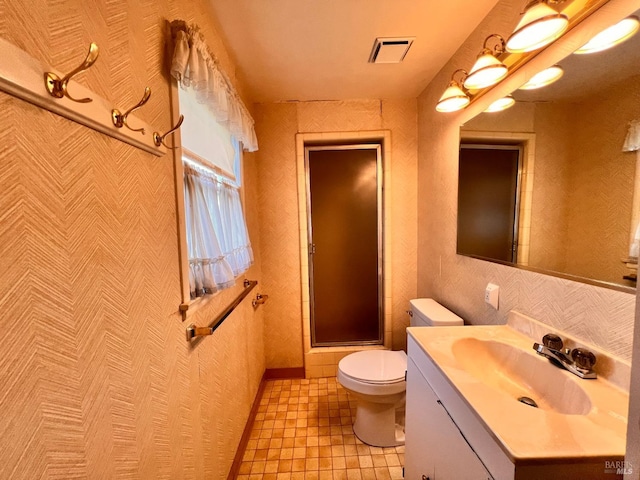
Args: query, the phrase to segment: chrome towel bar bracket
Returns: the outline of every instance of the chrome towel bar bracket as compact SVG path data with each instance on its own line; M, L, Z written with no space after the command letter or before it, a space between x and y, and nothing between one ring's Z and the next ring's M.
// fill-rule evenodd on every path
M243 284L245 288L227 308L207 327L198 327L194 324L189 325L186 329L186 338L188 342L197 337L211 335L233 311L251 291L259 283L256 281L245 280Z
M252 302L252 305L254 309L258 307L260 305L265 304L268 299L269 296L258 293L256 297Z

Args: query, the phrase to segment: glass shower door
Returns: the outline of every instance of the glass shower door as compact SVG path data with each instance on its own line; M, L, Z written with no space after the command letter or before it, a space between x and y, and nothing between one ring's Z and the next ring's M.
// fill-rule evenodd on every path
M354 146L308 147L306 151L308 186L309 249L312 346L367 344L382 344L382 269L381 162L379 145L352 145Z

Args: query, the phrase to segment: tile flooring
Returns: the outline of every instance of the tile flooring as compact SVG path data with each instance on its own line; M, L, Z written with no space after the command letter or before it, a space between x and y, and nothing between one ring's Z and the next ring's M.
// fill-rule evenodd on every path
M237 480L261 479L269 480L402 480L402 466L404 462L404 446L388 448L371 447L363 443L353 434L352 425L356 404L334 378L323 378L267 381L247 447L244 453Z

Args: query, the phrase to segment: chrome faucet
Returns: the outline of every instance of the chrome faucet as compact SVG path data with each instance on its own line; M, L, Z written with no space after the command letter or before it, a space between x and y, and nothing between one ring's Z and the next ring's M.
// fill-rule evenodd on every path
M563 349L563 341L559 336L550 333L545 335L542 340L543 344L534 343L533 348L540 355L547 357L552 363L561 368L563 368L583 379L593 379L597 378L597 374L591 369L596 362L596 358L594 354L588 350L582 348L568 349Z

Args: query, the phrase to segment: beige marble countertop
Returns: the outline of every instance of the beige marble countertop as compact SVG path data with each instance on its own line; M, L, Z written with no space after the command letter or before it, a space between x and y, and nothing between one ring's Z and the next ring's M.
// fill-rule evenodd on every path
M624 455L627 429L628 392L607 379L605 374L594 380L585 380L553 365L545 358L536 354L532 347L532 339L508 325L488 326L441 327L436 328L410 327L407 331L443 374L452 387L459 393L486 429L495 439L513 463L534 463L572 458L578 460L597 459L610 460ZM510 394L481 379L482 373L478 368L471 374L469 362L461 360L461 348L454 348L455 342L467 338L476 339L468 343L473 346L477 341L500 342L520 349L533 357L526 362L535 366L534 370L548 373L549 381L560 382L559 389L573 382L585 392L590 402L582 414L565 414L546 408L533 408L519 402ZM495 375L496 365L487 365L487 375ZM603 365L611 365L611 359L602 359ZM557 370L557 372L546 372L545 368ZM575 386L566 390L575 390Z

